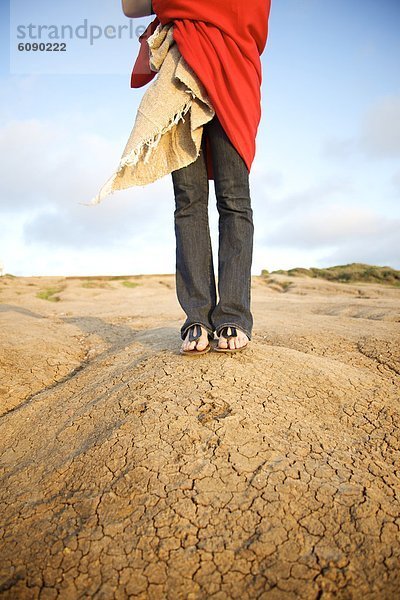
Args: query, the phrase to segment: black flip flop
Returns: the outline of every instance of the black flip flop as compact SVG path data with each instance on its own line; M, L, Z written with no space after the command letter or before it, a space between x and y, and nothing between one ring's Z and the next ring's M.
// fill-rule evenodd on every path
M189 329L189 341L195 341L201 337L201 326L198 324L193 324ZM186 350L180 349L180 353L186 355L199 355L204 354L210 351L211 347L209 343L205 348L201 350L197 350L196 346L193 350ZM215 337L208 333L208 339L211 340Z
M221 336L228 340L228 341L232 338L237 337L237 331L236 327L232 326L227 326L222 328L218 337ZM238 352L243 350L248 346L248 343L247 343L239 348L220 348L222 347L215 346L214 351L218 352L222 352L229 353ZM228 334L228 329L230 328L231 330L231 334Z

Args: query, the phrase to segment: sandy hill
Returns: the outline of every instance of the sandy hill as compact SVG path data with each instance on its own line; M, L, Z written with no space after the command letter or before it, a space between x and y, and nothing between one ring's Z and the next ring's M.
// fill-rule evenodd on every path
M0 434L0 595L5 598L73 599L77 598L206 599L394 599L400 592L399 498L400 288L377 284L336 282L315 277L277 273L253 278L252 295L254 318L253 340L246 352L229 355L212 352L198 357L181 357L179 331L184 316L176 300L174 276L162 275L114 278L0 277L0 387L1 403Z

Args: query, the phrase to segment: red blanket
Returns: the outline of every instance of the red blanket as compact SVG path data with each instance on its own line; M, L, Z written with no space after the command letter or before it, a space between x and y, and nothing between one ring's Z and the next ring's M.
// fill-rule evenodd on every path
M262 74L260 57L266 45L271 0L153 0L152 5L157 16L140 38L141 48L132 73L131 87L140 87L150 81L155 75L149 68L149 52L147 40L161 21L161 25L174 21L174 39L178 46L180 52L205 87L216 113L228 137L244 161L249 172L255 155L257 131L261 116L261 89ZM213 179L211 150L208 141L206 146L208 178Z

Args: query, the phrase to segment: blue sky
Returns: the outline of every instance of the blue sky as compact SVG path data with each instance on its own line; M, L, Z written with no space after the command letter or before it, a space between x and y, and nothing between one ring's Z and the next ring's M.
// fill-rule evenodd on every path
M400 268L399 232L400 218L400 81L398 65L400 56L400 2L386 0L272 0L268 41L263 56L262 117L256 140L257 152L250 176L255 232L253 274L259 274L261 270L364 262ZM86 39L74 44L66 55L39 57L17 52L15 25L30 22L79 24L85 19L97 25L129 23L118 2L85 0L57 4L48 0L11 0L11 8L5 1L0 4L0 146L2 158L0 169L0 259L6 272L22 275L173 273L175 266L175 244L173 226L174 197L170 175L146 187L138 187L117 193L92 208L78 203L89 201L115 169L134 122L137 107L146 88L131 90L129 75L139 47L136 39L100 40L91 46ZM218 218L212 182L209 212L215 258L217 253ZM135 27L148 24L150 18L134 20Z

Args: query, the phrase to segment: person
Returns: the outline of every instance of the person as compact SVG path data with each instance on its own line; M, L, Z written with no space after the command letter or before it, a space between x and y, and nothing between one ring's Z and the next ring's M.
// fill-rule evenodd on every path
M254 230L249 181L249 167L227 134L216 111L214 117L204 125L201 149L197 159L190 164L171 173L175 200L174 223L176 243L176 289L178 300L186 315L186 319L181 329L182 346L181 353L193 355L206 353L211 349L210 342L216 333L218 341L213 350L224 352L239 352L248 346L252 336L253 318L251 310L251 272ZM219 216L218 279L218 300L208 217L209 178L208 173L209 165L206 150L206 143L211 152L213 178ZM122 0L123 11L126 16L133 18L154 14L152 0Z
M244 161L233 146L216 115L204 127L202 149L197 159L189 165L172 172L176 208L174 214L176 241L176 286L179 301L187 316L181 332L184 339L182 350L189 352L196 348L199 353L208 348L208 340L215 330L219 336L217 348L234 350L243 348L250 341L253 320L250 308L250 293L253 234L252 210L250 203L248 172ZM204 148L207 135L212 149L215 191L219 216L218 285L219 299L217 303L212 251L208 220L208 183ZM199 339L191 339L200 333L194 324L202 326Z

